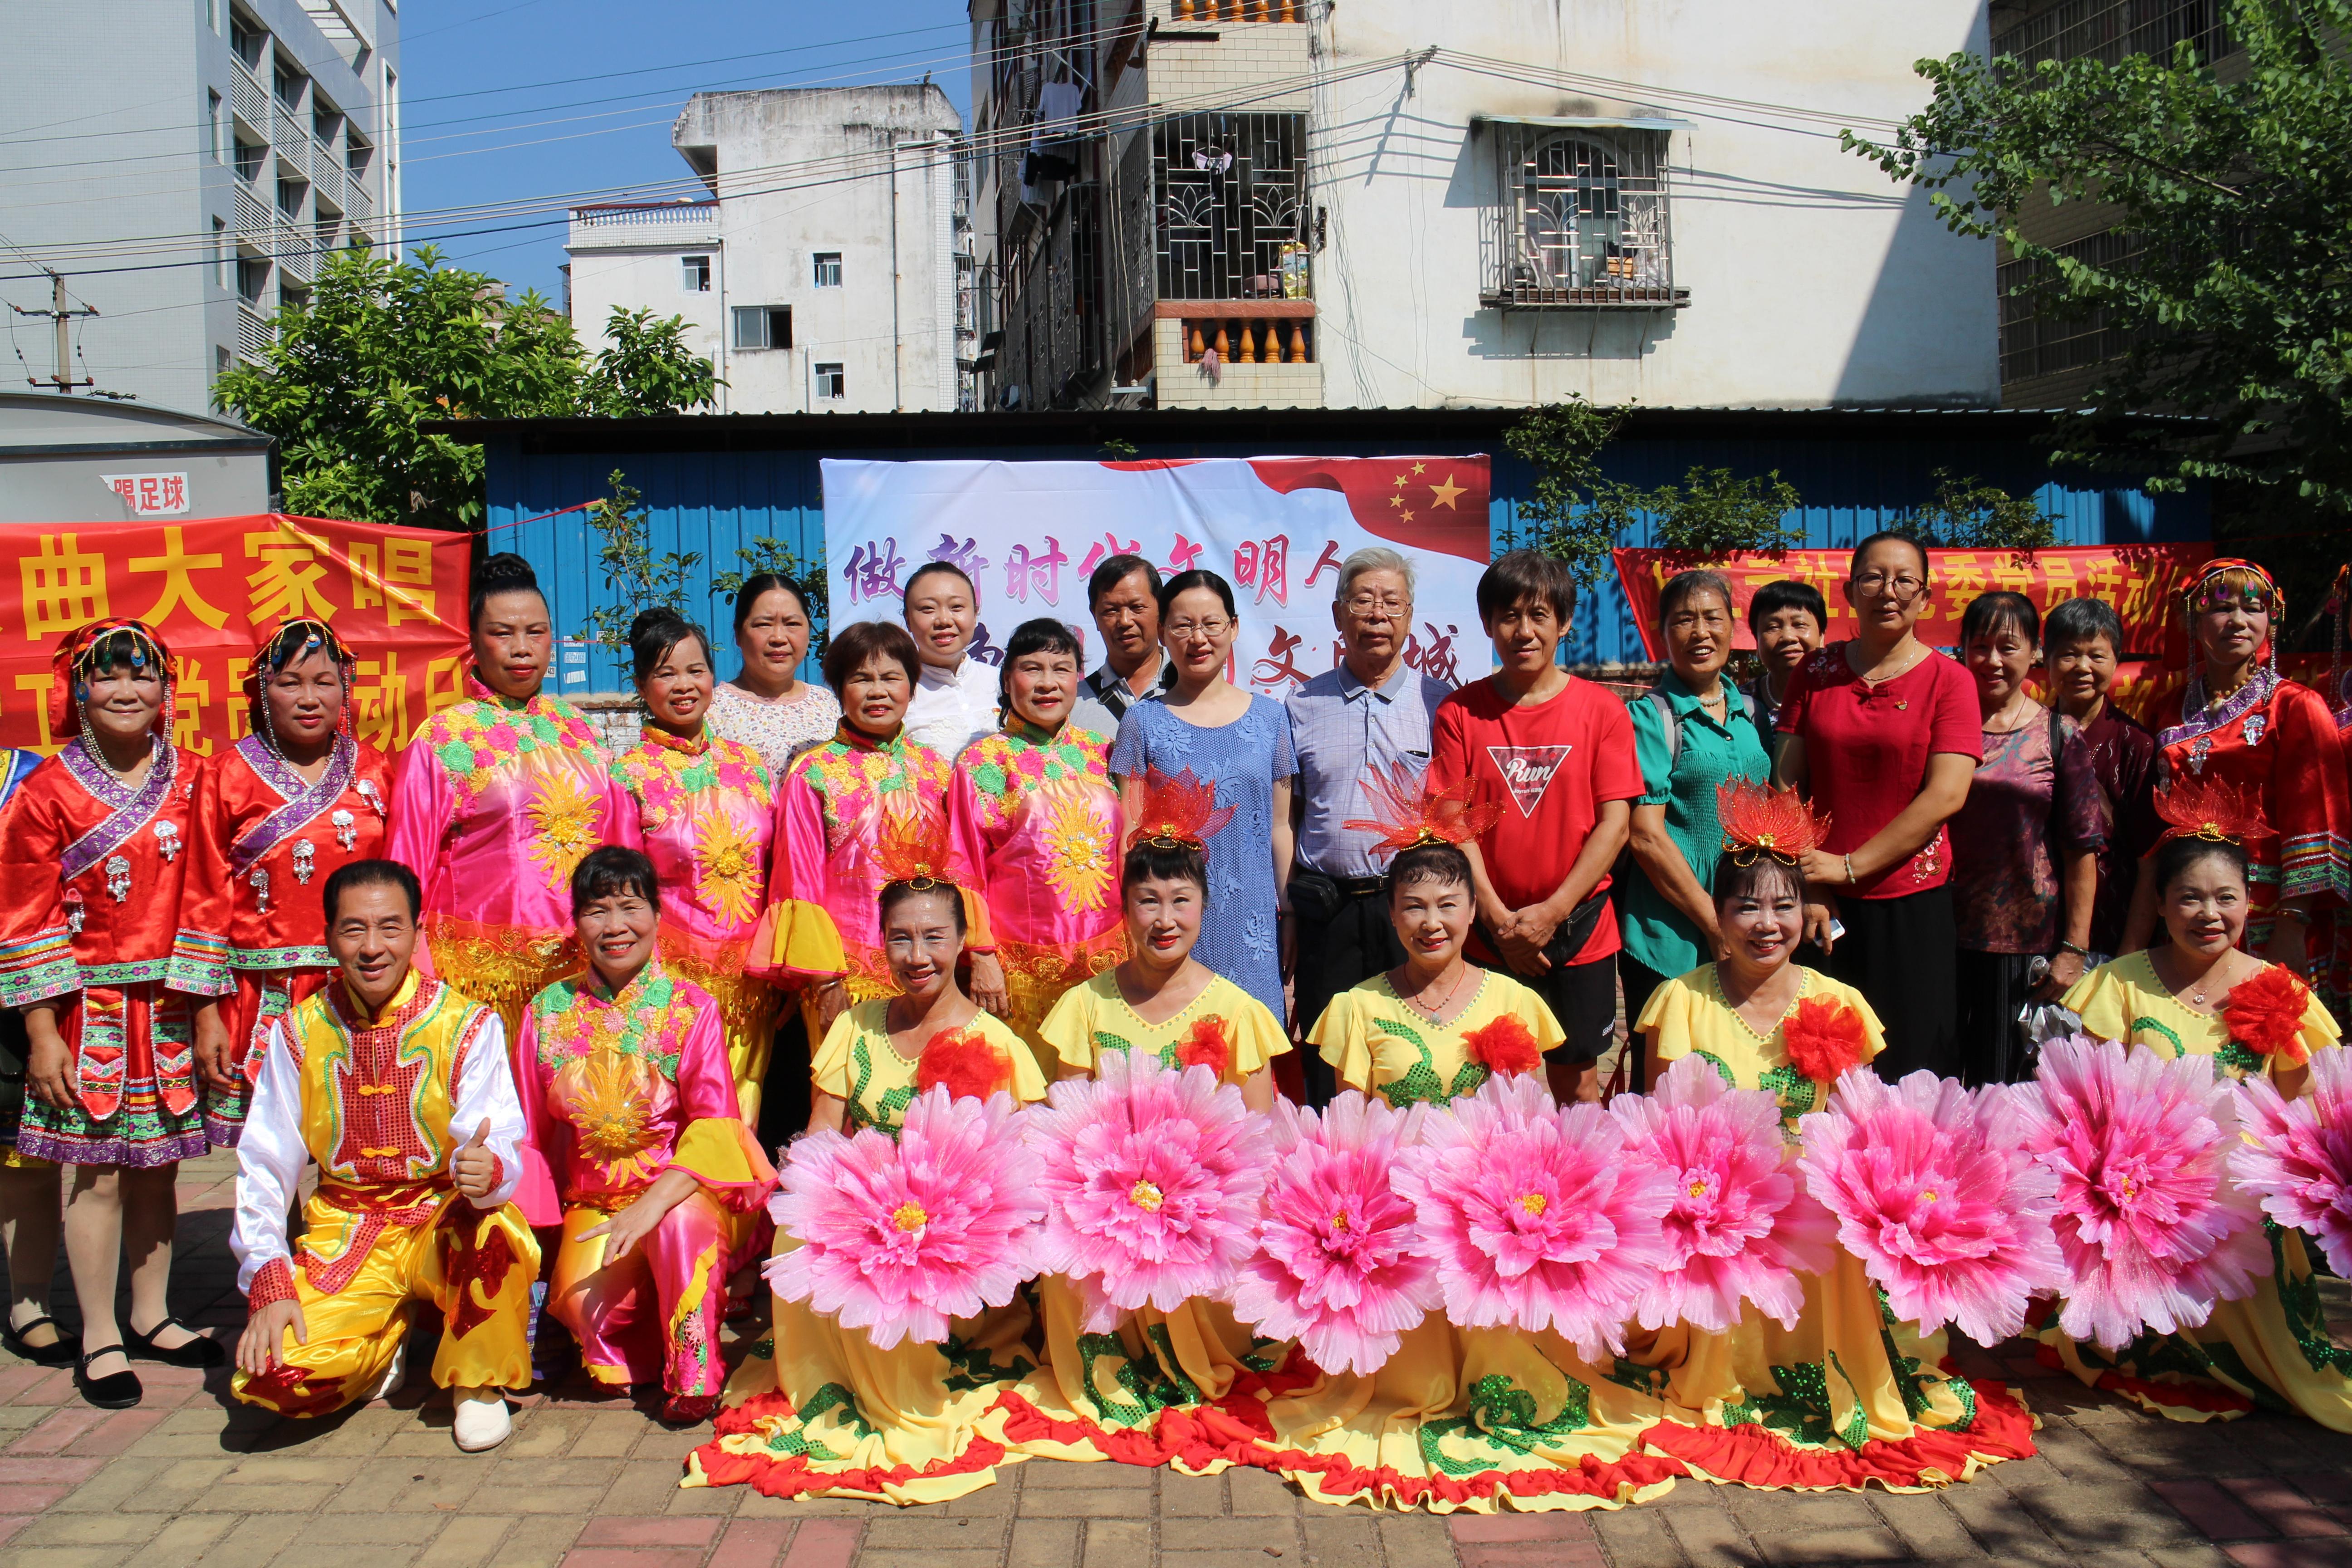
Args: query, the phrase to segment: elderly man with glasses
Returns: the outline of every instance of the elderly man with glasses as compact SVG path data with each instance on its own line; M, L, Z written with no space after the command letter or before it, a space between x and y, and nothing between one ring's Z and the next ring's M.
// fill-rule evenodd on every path
M1341 564L1332 609L1343 655L1339 667L1312 679L1286 700L1300 783L1292 795L1297 854L1289 886L1296 943L1295 997L1298 1027L1309 1030L1333 995L1404 962L1383 897L1382 867L1368 852L1379 836L1343 826L1376 816L1361 784L1370 771L1401 763L1416 781L1430 761L1432 715L1450 689L1407 666L1404 656L1412 616L1415 575L1408 561L1395 551L1375 547L1355 552ZM1335 1088L1329 1065L1309 1052L1303 1062L1309 1100L1327 1103Z

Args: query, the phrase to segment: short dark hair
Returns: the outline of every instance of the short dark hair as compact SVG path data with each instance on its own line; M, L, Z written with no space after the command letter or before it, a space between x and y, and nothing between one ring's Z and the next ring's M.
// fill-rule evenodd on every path
M806 593L798 582L788 574L764 571L747 577L734 596L732 607L732 630L740 635L760 598L772 591L782 590L792 595L799 605L803 617L812 619Z
M1960 633L1963 647L1976 639L2010 627L2022 631L2027 642L2039 644L2041 637L2041 617L2038 610L2030 598L2021 593L2004 590L1984 593L1972 599L1963 612Z
M571 910L575 918L593 902L626 893L635 893L658 912L661 904L657 873L651 858L638 849L605 844L591 851L576 865L570 880Z
M700 646L706 665L712 659L709 639L702 628L668 606L656 606L639 613L633 620L629 633L635 680L644 682L677 645L690 638Z
M1220 599L1228 617L1237 617L1236 601L1230 584L1225 578L1212 571L1196 568L1177 574L1160 584L1156 592L1157 604L1163 623L1169 616L1174 600L1183 593L1198 589L1210 590Z
M1708 568L1697 568L1679 573L1668 580L1660 590L1656 613L1661 626L1689 599L1700 594L1713 594L1720 597L1727 614L1734 612L1736 599L1731 584L1723 573Z
M895 658L904 668L910 684L919 680L919 656L911 636L899 624L879 621L856 621L834 636L825 651L822 667L825 683L838 694L848 677L875 656Z
M1878 544L1890 542L1901 543L1916 552L1919 560L1923 580L1932 574L1927 548L1915 536L1900 531L1884 530L1867 535L1856 544L1850 558L1849 581L1859 575L1863 561L1871 550Z
M1530 598L1549 604L1557 617L1566 623L1572 616L1577 601L1577 586L1567 565L1553 556L1528 548L1508 552L1493 562L1480 578L1476 589L1476 605L1482 622L1492 622L1498 615Z
M371 858L349 862L330 874L321 890L321 906L326 924L331 928L337 919L341 896L347 890L364 887L396 887L404 893L412 922L421 917L421 887L415 872L404 863L383 858Z
M1431 882L1444 886L1473 887L1472 868L1466 854L1459 847L1449 843L1427 843L1412 847L1397 854L1387 873L1391 903L1406 887Z
M2043 626L2044 647L2054 649L2060 646L2105 637L2118 656L2125 651L2125 635L2118 613L2105 600L2092 595L2066 598L2053 606Z
M959 938L968 933L967 918L961 891L953 883L928 879L919 885L908 881L894 881L885 884L878 893L877 918L885 924L897 906L913 898L936 894L946 895L951 912L951 919Z
M1159 569L1146 558L1133 553L1118 553L1107 558L1089 575L1087 588L1087 602L1090 612L1106 594L1134 574L1141 572L1147 579L1148 592L1157 600L1162 581Z
M1189 880L1200 888L1204 897L1208 891L1204 851L1182 843L1168 844L1145 839L1126 851L1121 868L1121 894L1137 882L1150 880Z
M976 605L979 595L978 588L969 574L952 562L935 560L918 567L907 579L902 589L902 616L909 605L917 584L927 575L944 574L953 574L962 580L971 591Z
M478 628L490 596L511 592L528 592L541 596L543 606L546 599L531 565L523 556L511 552L496 552L475 563L470 577L468 629Z
M1717 859L1711 895L1718 910L1740 900L1760 897L1768 889L1787 888L1801 902L1807 889L1801 868L1769 853L1755 853L1743 859L1728 851Z
M1828 619L1827 605L1823 595L1812 584L1792 579L1780 579L1765 584L1756 590L1747 613L1748 624L1752 630L1766 618L1786 609L1797 609L1811 615L1818 625L1826 629Z
M2224 838L2207 838L2191 833L2163 840L2154 854L2155 884L2160 894L2187 870L2209 858L2219 857L2231 867L2242 883L2248 879L2251 859L2242 843Z
M1015 661L1025 656L1044 652L1066 654L1083 668L1083 649L1076 635L1063 623L1052 617L1035 617L1016 626L1007 642L1003 661L999 667L1001 707L1009 713L1011 710L1010 682Z

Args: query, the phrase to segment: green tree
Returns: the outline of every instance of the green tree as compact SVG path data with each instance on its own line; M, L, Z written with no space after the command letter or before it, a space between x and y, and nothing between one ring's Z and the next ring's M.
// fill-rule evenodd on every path
M829 602L825 563L821 545L816 554L803 559L782 541L767 536L755 536L750 547L738 547L736 553L740 570L715 574L712 578L711 596L731 596L740 592L749 576L771 572L788 576L800 585L811 624L809 656L822 659L829 632Z
M2036 263L2024 292L2051 315L2103 321L2129 348L2100 371L2083 412L2061 423L2056 457L2131 468L2162 485L2196 478L2246 481L2296 491L2315 515L2340 514L2352 499L2352 416L2346 404L2347 362L2352 362L2352 273L2344 264L2352 228L2352 77L2339 46L2352 32L2352 0L2224 0L2225 27L2244 56L2220 74L2185 42L2168 56L1992 63L1964 53L1917 63L1934 99L1884 142L1845 132L1844 142L1895 178L1926 189L1953 232L1998 237L2013 256ZM2126 244L2114 262L2085 260L2029 237L2021 220L2037 208L2087 201L2113 204ZM2194 416L2169 422L2130 417L2151 413Z
M484 514L482 447L418 428L430 420L674 412L710 404L717 381L709 364L683 346L681 322L616 311L609 327L614 342L593 356L583 348L568 320L534 291L506 300L495 279L445 266L431 247L419 247L413 264L348 252L325 260L309 303L279 312L277 341L258 364L240 364L221 376L214 390L217 405L278 438L287 508L310 515L453 528L478 527Z
M1905 529L1930 548L2032 551L2055 544L2054 521L2032 497L2016 497L1973 476L1955 478L1948 469L1933 470L1937 488L1935 500L1913 510L1903 520Z
M1614 481L1599 488L1591 514L1612 537L1634 526L1644 513L1653 520L1652 539L1657 547L1693 561L1717 561L1742 552L1778 557L1804 543L1804 526L1796 514L1802 502L1799 492L1775 470L1762 477L1737 478L1730 469L1693 467L1681 486L1667 485L1646 490Z
M1601 483L1598 456L1622 422L1620 409L1595 407L1578 396L1566 402L1535 407L1504 432L1507 448L1535 468L1535 479L1528 496L1518 501L1505 538L1507 546L1538 549L1565 562L1580 582L1588 584L1601 579L1610 569L1614 531L1594 516L1589 503L1594 488Z
M616 468L609 477L610 496L592 505L587 521L601 537L598 558L614 595L613 602L590 610L586 618L591 640L616 653L627 649L629 628L638 613L661 605L686 615L691 577L703 557L698 553L667 552L657 555L651 549L649 511L644 506L641 492L627 484L624 471Z

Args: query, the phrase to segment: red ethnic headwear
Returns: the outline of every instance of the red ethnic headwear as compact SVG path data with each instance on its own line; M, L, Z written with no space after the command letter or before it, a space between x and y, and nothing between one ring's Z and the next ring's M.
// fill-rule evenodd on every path
M153 663L163 681L163 702L153 729L167 742L174 728L174 681L169 649L152 627L137 619L120 617L95 621L62 637L52 654L49 711L51 737L61 743L80 734L85 679L91 673L104 673L94 667L102 646L122 633L130 644L131 661L135 668Z
M1189 767L1171 775L1155 768L1146 768L1143 799L1137 824L1126 840L1129 850L1146 842L1167 847L1183 846L1203 850L1208 838L1223 829L1235 814L1234 806L1217 807L1215 782L1199 780Z
M2271 574L2260 564L2246 559L2231 557L2215 557L2202 563L2183 591L2182 599L2190 613L2231 603L2236 595L2246 592L2243 584L2233 591L2215 580L2228 574L2240 574L2253 579L2269 603L2262 607L2273 615L2284 607L2283 598Z
M250 704L253 728L275 743L261 688L277 673L267 662L271 649L296 634L301 637L284 655L278 668L299 661L314 651L325 650L336 664L341 674L344 699L338 730L346 735L355 733L354 700L356 657L326 621L306 616L283 617L256 651L242 685Z
M903 883L921 892L957 883L952 868L953 856L947 822L938 808L927 807L903 814L886 809L873 857L885 884Z
M1425 769L1417 778L1402 760L1385 765L1372 764L1362 777L1361 787L1373 814L1371 819L1349 819L1342 824L1347 829L1381 835L1380 842L1370 847L1370 854L1382 859L1423 844L1442 843L1458 845L1483 836L1502 816L1503 803L1481 798L1483 794L1475 781L1466 778L1441 789Z
M1738 777L1717 786L1718 816L1725 848L1742 867L1752 863L1758 854L1768 854L1786 864L1796 865L1806 852L1818 848L1825 840L1831 819L1825 814L1818 816L1793 788L1776 790Z
M2245 843L2248 839L2269 837L2272 831L2262 816L2252 789L2191 775L2177 777L2154 797L2156 811L2168 824L2164 841L2191 836L2213 842Z

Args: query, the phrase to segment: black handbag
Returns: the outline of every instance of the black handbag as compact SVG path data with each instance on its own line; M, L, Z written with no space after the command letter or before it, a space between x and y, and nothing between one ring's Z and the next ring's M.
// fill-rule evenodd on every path
M1609 894L1601 891L1583 901L1561 922L1541 952L1555 968L1570 967L1592 935L1601 912L1609 904ZM1489 949L1500 956L1503 949L1491 931L1482 921L1476 925L1479 934Z

